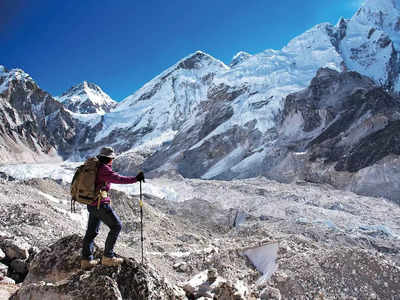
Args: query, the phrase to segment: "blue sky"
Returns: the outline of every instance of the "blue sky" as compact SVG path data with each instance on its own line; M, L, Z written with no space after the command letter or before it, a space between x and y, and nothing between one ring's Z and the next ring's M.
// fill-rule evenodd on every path
M362 0L282 0L278 1L262 0L237 1L233 0L174 0L167 1L157 0L116 0L112 1L76 0L61 1L47 0L0 0L0 63L7 68L21 68L32 76L39 86L53 95L59 95L72 86L85 80L98 84L114 99L119 101L131 94L147 82L180 59L197 50L202 50L228 64L236 53L242 50L254 54L267 49L280 49L294 37L315 25L324 22L336 23L340 16L350 18L361 4Z

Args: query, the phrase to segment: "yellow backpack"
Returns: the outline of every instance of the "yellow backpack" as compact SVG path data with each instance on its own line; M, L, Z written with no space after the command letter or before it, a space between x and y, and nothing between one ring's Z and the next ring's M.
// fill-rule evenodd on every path
M75 203L78 202L85 205L90 204L97 200L97 192L95 186L97 171L99 164L99 159L93 157L86 160L86 162L78 167L73 177L70 188L71 198L71 212L75 210Z

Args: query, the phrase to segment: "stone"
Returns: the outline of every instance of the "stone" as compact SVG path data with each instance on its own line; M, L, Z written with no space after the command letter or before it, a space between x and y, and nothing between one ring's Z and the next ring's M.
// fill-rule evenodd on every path
M174 263L173 268L179 272L187 272L189 268L188 264L185 262L179 262L175 264Z
M261 291L260 295L260 299L265 300L281 300L281 295L280 290L272 287L267 287Z
M369 300L376 300L377 299L377 295L375 293L371 293L369 296Z
M82 245L82 238L77 235L72 235L61 239L55 243L37 253L31 262L30 266L30 270L25 280L25 281L30 283L42 281L55 283L68 277L73 273L80 270L80 253ZM95 254L100 257L99 248L95 244Z
M11 262L10 266L14 272L16 272L20 274L26 274L28 271L28 263L24 260L19 259L15 259Z
M207 278L209 282L213 282L217 279L218 275L217 270L214 268L210 268L207 272Z
M2 250L1 248L0 251L0 260L3 260L6 256L6 255Z
M29 256L29 250L31 247L28 243L22 240L18 239L7 239L0 241L1 248L3 249L5 253L7 258L11 260L19 258L20 259L27 259Z
M0 231L0 241L2 241L6 239L8 239L12 237L12 235L11 235L6 232L2 231Z
M7 275L8 269L9 267L6 265L2 263L0 263L0 275L3 274L4 276Z
M7 284L15 284L15 280L12 279L8 277L4 276L5 277L0 277L0 283Z
M243 300L247 299L248 293L249 293L247 287L240 281L238 281L234 284L217 275L217 270L213 268L208 269L196 275L190 280L183 285L187 297L197 299L201 297L217 299L225 299L227 300L232 299Z

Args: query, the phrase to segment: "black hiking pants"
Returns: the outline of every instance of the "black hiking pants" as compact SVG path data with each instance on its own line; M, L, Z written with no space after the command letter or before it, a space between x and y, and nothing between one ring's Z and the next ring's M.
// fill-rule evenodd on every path
M95 238L98 234L101 221L108 226L110 230L107 237L105 244L104 253L103 255L107 257L113 257L114 254L113 250L119 234L121 230L122 226L121 221L112 208L109 204L104 203L100 205L99 209L97 209L97 206L86 206L89 212L89 216L87 230L85 236L83 240L82 259L93 260L94 241Z

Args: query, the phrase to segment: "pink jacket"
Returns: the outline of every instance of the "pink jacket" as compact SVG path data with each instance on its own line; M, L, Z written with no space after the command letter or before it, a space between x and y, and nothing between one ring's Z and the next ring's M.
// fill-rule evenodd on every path
M129 184L134 183L137 181L135 176L122 176L117 173L113 171L110 165L102 164L100 163L99 168L98 166L96 181L95 185L96 187L96 191L100 190L100 189L104 190L108 192L111 187L111 183L120 184ZM110 203L111 201L108 196L102 199L100 203ZM97 205L97 200L90 205L95 206Z

